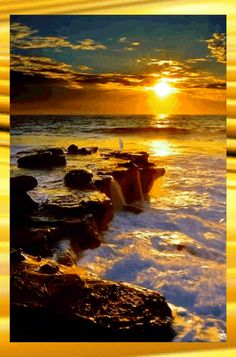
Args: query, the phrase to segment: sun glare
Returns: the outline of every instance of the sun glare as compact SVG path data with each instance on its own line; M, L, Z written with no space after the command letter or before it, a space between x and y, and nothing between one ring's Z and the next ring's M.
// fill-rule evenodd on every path
M171 94L177 90L171 86L165 79L162 79L162 80L152 87L152 89L158 96L162 98L167 96Z

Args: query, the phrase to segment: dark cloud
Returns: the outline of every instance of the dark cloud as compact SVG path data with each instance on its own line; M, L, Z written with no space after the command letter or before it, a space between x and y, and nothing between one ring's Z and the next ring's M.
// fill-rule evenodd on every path
M226 35L227 34L223 33L215 32L217 33L213 33L212 38L204 40L201 41L207 43L207 46L210 52L210 57L215 58L217 62L222 63L226 63Z

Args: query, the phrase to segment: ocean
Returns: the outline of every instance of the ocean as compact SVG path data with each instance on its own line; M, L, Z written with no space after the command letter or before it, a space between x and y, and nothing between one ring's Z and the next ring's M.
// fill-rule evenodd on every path
M110 150L119 150L122 141L124 151L148 151L151 161L166 169L166 174L155 182L148 199L142 203L143 213L136 215L126 212L117 212L108 229L102 237L103 243L99 248L85 251L78 261L78 266L102 278L127 282L161 292L166 298L171 307L175 317L174 326L177 332L174 341L202 341L213 342L226 340L226 201L226 116L178 115L162 115L111 116L93 115L76 116L72 115L11 116L11 175L28 174L35 176L39 183L38 187L30 193L35 200L43 202L52 190L58 190L67 171L80 167L94 168L102 164L103 158L99 155ZM58 168L51 170L31 170L18 168L16 164L17 152L35 148L58 147L67 148L71 143L80 146L99 146L98 154L87 157L73 157L65 168Z

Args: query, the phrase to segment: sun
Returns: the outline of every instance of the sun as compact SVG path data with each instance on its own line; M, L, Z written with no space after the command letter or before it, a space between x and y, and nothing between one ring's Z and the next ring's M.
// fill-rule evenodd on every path
M171 94L176 91L165 79L160 80L157 84L152 87L152 89L158 96L162 98L167 96Z

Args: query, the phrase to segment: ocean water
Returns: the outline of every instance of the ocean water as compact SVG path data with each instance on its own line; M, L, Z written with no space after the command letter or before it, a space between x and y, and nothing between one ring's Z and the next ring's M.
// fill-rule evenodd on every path
M139 115L141 116L15 116L11 118L11 175L31 174L39 180L39 186L30 194L39 201L44 201L53 190L61 189L64 174L71 169L81 167L95 168L104 163L100 154L109 150L118 150L121 137L125 151L135 151L146 150L150 155L150 160L167 170L164 177L156 181L147 201L140 203L144 209L143 213L137 215L125 212L117 212L107 231L103 236L103 243L98 249L85 251L78 262L79 266L102 278L128 282L161 292L165 296L173 311L175 319L174 325L177 333L174 341L226 341L225 319L226 315L226 272L225 268L226 250L226 186L226 121L224 116ZM57 146L66 148L72 143L82 146L99 146L98 154L87 157L74 157L68 163L67 167L47 171L19 169L16 165L17 152L33 148Z

